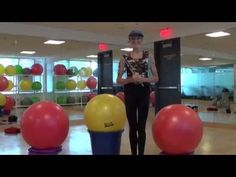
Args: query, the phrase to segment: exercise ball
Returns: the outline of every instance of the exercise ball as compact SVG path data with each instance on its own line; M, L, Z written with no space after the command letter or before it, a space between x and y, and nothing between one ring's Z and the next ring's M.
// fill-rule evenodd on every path
M6 102L4 106L5 111L6 110L10 110L15 106L15 102L14 98L10 96L6 96Z
M66 75L67 71L66 67L62 64L57 64L56 66L55 64L53 71L54 69L54 74L57 75Z
M4 76L1 75L0 78L0 91L3 91L7 89L9 84L9 83L8 79Z
M77 82L77 86L79 90L80 88L82 90L86 88L86 84L85 80L81 80Z
M42 84L38 81L34 82L32 84L32 90L38 91L41 90L42 86Z
M78 75L78 71L79 72L77 68L78 67L72 66L74 67L70 67L67 71L67 75L71 76L75 76Z
M90 67L86 67L85 74L88 78L89 77L92 75L92 69Z
M76 101L75 97L71 96L68 96L67 99L67 103L70 104L74 104Z
M125 97L124 92L119 92L115 95L124 102L125 102Z
M74 76L73 75L73 70L72 69L68 69L66 74L70 77Z
M94 93L89 93L85 96L87 96L87 101L89 101L98 94Z
M31 73L31 69L29 68L24 68L23 70L23 74L26 75L30 75Z
M14 86L14 83L10 80L8 80L8 88L7 86L6 91L11 91Z
M0 66L0 75L3 75L5 73L5 69L3 65L1 63Z
M66 89L71 90L72 90L76 89L76 85L77 86L75 81L71 79L69 79L66 83L65 87L66 85Z
M197 113L190 108L186 106L179 104L174 104L165 107L160 110L157 114L153 122L152 127L152 132L153 138L156 144L164 153L169 154L174 154L178 155L192 153L200 142L203 135L203 128L202 123Z
M23 70L22 66L18 65L15 66L16 70L16 74L23 74Z
M59 90L64 90L65 88L65 83L62 81L57 81L56 84L56 89Z
M150 101L153 106L156 104L156 98L155 91L152 91L150 94Z
M20 102L21 105L26 106L31 105L32 104L32 100L28 97L23 97Z
M43 72L43 68L41 64L35 63L37 64L33 64L31 68L31 73L34 75L41 75Z
M100 94L91 99L87 104L84 111L85 121L86 124L89 130L94 131L105 132L118 131L124 129L126 117L126 112L124 103L118 98L116 96L109 94Z
M0 94L0 106L4 106L6 103L6 96L1 93Z
M64 104L68 103L67 102L67 100L66 96L60 96L58 97L57 98L57 103L61 105Z
M20 88L22 91L26 91L31 90L32 86L32 82L30 80L26 80L24 79L20 81Z
M11 76L17 75L16 74L16 70L15 66L10 65L6 67L5 70L6 75Z
M87 69L84 67L83 67L79 70L78 74L79 76L83 77L87 76L86 75L87 70L86 72Z
M92 77L89 77L86 83L87 87L90 89L95 89L97 85L97 81L95 77L91 76Z
M31 97L31 100L32 104L39 102L40 102L40 98L35 96L36 97Z
M58 105L52 102L46 101L42 101L34 104L24 111L22 117L20 121L21 131L21 133L24 139L28 144L34 148L41 149L47 149L59 147L64 141L66 138L68 134L69 128L69 120L68 116L61 106Z

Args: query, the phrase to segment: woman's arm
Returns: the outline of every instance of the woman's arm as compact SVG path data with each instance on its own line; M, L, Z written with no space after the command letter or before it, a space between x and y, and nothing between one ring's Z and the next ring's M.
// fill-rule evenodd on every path
M124 58L122 56L120 59L118 72L117 81L118 84L123 85L130 83L134 83L135 81L133 77L129 77L125 79L122 78L123 73L125 64Z

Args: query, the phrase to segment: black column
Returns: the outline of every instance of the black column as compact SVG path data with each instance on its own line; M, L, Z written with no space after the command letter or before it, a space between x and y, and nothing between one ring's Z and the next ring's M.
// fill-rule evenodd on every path
M98 94L108 93L113 94L113 57L111 49L110 51L107 51L98 53Z
M157 69L159 76L159 81L156 85L156 98L157 100L155 110L156 113L161 109L166 106L172 104L180 104L181 102L181 90L180 84L181 78L180 73L181 75L180 48L180 38L173 38L175 39L171 39L163 41L159 41L154 43L154 55Z

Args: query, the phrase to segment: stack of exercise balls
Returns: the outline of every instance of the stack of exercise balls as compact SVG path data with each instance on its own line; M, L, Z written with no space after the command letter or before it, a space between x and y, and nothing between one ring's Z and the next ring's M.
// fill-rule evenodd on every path
M109 94L101 94L92 98L87 104L84 111L85 121L87 127L90 134L91 143L93 155L118 155L120 152L120 148L121 136L125 125L126 119L126 112L124 103L117 97L113 95Z
M71 66L67 68L65 65L61 64L56 64L53 69L54 74L56 78L55 85L54 85L56 90L59 91L68 90L66 91L83 90L87 88L90 89L96 89L97 83L97 82L96 78L92 76L93 72L91 68L89 67L82 67L78 69L76 66ZM72 96L67 97L62 95L58 97L57 96L56 101L57 103L62 105L63 104L72 104L76 102L76 98ZM84 102L84 101L83 97L79 97L79 98L78 102ZM85 102L87 102L87 97L85 94Z
M22 117L20 121L21 131L23 139L32 147L28 150L30 155L37 155L41 154L48 155L54 155L59 153L62 149L62 144L66 138L68 134L69 128L69 119L67 114L60 105L47 101L42 101L32 105L27 109L23 113Z
M6 74L8 76L14 76L16 74L16 70L14 66L10 65L5 68L4 67L1 63L0 65L0 91L10 91L14 86L14 85L12 81L7 79L8 78L3 75ZM10 114L11 110L15 105L15 101L13 97L4 95L5 94L0 93L0 105L1 109L0 111L2 116L2 113L6 114Z
M162 154L175 155L193 154L195 150L199 144L202 138L203 134L203 127L202 122L197 113L190 108L184 105L178 104L172 104L174 105L169 105L163 108L157 113L152 125L152 132L153 138L157 146L162 150Z

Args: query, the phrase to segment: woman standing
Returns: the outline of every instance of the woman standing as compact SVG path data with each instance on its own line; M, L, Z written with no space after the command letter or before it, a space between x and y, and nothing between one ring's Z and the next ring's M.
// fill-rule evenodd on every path
M145 131L149 108L150 88L150 83L154 83L159 80L156 68L154 59L150 56L148 52L142 50L142 42L144 36L142 32L137 30L132 30L129 35L129 42L134 51L122 56L120 60L117 81L118 84L124 85L125 102L126 110L129 126L129 136L132 155L143 155L144 153L146 138L146 133ZM127 72L127 78L122 78L124 72ZM148 76L151 70L152 76Z

